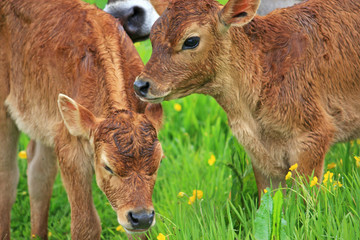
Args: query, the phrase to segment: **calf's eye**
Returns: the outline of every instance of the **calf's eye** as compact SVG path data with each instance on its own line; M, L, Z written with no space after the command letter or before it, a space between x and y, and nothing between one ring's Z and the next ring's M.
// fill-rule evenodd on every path
M182 49L183 50L192 49L196 48L199 44L200 40L200 37L191 37L187 38L183 44Z
M104 167L105 169L106 170L112 174L114 174L112 170L112 169L105 165Z

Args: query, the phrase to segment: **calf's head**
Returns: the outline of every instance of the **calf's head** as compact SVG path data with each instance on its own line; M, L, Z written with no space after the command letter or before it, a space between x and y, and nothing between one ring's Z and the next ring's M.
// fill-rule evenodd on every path
M152 202L152 194L158 170L163 154L161 146L157 138L157 129L161 126L162 112L161 105L148 105L144 114L140 114L127 110L115 110L103 119L97 118L88 110L67 96L60 94L58 101L60 111L65 124L71 135L88 139L93 147L94 159L94 165L97 184L107 197L111 205L116 212L119 223L129 232L141 232L146 230L155 224L155 214Z
M183 97L192 93L201 93L210 94L209 87L224 69L231 63L225 55L231 54L228 49L231 42L230 32L229 30L230 26L242 26L250 22L256 13L260 0L230 0L223 8L219 3L214 0L201 0L197 1L179 0L173 0L169 2L167 8L163 8L164 4L164 0L152 0L152 2L161 2L157 5L152 5L165 9L161 16L155 23L152 28L150 36L153 48L152 56L141 74L134 83L134 88L136 93L142 100L152 102L158 102Z

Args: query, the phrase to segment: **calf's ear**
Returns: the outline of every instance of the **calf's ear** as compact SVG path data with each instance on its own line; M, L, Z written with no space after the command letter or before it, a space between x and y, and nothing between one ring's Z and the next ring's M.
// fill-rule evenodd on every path
M58 106L63 120L66 127L72 136L80 136L89 139L90 135L90 131L95 127L96 122L96 118L90 111L79 104L69 97L63 94L59 94L58 99Z
M150 2L153 6L157 13L160 15L166 10L169 4L172 0L150 0Z
M163 115L163 111L162 106L160 103L156 104L152 104L150 103L146 106L145 113L145 114L147 118L152 124L158 133L162 125Z
M219 13L220 21L227 26L241 26L245 25L251 21L255 15L260 3L260 0L229 0Z

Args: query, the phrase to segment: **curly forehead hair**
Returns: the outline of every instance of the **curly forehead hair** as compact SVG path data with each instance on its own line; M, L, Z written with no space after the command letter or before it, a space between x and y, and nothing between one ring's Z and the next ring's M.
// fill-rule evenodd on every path
M193 8L195 8L203 10L208 10L211 8L217 9L219 5L219 3L215 0L206 0L198 1L180 0L174 0L169 2L169 8L177 7L190 8L187 6L192 6L190 7L194 10L197 10Z
M169 5L169 9L173 10L174 15L172 15L172 20L175 20L174 26L176 23L176 19L184 19L183 16L186 15L186 19L189 20L193 20L191 19L197 20L201 22L202 15L203 16L208 16L209 13L218 11L220 6L218 2L213 0L194 1L184 0L179 0L175 1L172 1ZM178 23L179 26L182 23Z
M101 123L99 128L94 138L98 141L105 142L116 147L117 153L127 158L137 158L141 157L145 159L151 157L155 143L157 142L157 134L155 129L147 118L142 114L134 114L133 112L126 110L118 110Z
M182 32L186 28L188 24L195 21L202 25L208 23L209 19L208 20L209 13L215 13L210 15L216 16L215 15L219 10L220 5L217 1L211 0L197 1L198 0L175 0L171 1L168 7L168 11L164 11L163 17L160 17L160 20L155 23L151 35L155 37L163 36L164 32L163 28L170 30L165 34L169 34L165 37L172 43L177 41L179 37L176 33ZM183 20L186 19L186 22Z

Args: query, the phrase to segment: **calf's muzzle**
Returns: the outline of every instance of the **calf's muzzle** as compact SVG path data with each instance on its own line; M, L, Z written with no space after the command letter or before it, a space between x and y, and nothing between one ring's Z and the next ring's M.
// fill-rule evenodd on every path
M133 229L131 230L146 230L152 226L154 218L155 213L154 210L150 211L142 210L140 211L131 211L129 212L127 217Z

